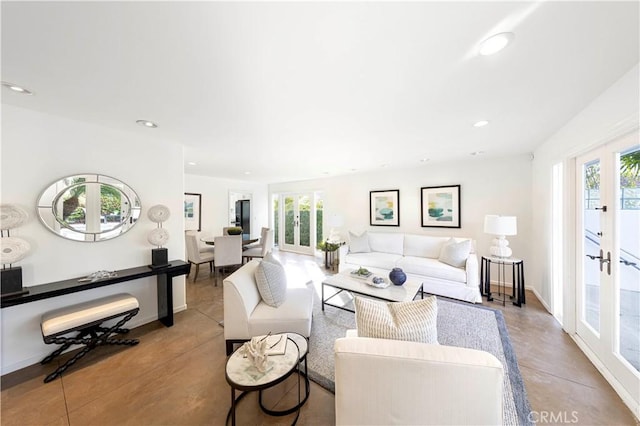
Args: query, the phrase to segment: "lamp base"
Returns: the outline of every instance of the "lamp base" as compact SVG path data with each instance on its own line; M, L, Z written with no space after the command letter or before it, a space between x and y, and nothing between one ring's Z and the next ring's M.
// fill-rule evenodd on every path
M496 257L507 258L512 255L512 251L510 247L508 247L509 243L504 236L500 236L492 240L492 245L490 248L490 254Z
M164 248L157 248L152 250L152 264L148 266L152 268L161 268L169 266L168 257L168 249Z

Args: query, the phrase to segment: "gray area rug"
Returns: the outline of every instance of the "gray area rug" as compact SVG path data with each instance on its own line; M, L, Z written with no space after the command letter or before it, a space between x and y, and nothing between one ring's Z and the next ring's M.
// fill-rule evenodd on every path
M486 307L456 302L438 298L438 339L440 344L481 350L489 352L498 358L503 364L505 373L504 394L504 425L532 425L528 418L530 408L515 354L511 345L502 312ZM334 362L333 345L337 338L344 337L347 329L355 329L355 314L332 307L326 307L323 313L317 295L314 301L314 309L309 353L307 359L310 379L331 392L335 392L334 377Z

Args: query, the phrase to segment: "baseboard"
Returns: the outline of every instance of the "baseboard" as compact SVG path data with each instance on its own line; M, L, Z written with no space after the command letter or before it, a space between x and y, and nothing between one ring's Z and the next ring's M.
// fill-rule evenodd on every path
M569 335L590 361L603 376L622 400L632 413L635 416L636 422L640 422L640 404L632 398L632 397L624 388L620 383L609 371L599 359L591 350L586 343L575 334L569 334Z
M536 288L532 287L526 287L525 285L525 288L531 291L535 295L538 300L543 306L546 309L548 313L552 314L552 310L548 305L547 303L538 292Z

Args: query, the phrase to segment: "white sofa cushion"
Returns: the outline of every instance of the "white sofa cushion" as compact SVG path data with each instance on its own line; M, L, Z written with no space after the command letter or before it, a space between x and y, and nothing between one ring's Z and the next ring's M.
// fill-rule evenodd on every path
M408 256L425 257L437 259L440 255L442 247L448 239L447 237L438 237L422 235L418 235L406 234L404 240L404 250L403 255Z
M254 273L257 287L263 301L268 305L273 307L277 307L281 305L285 302L287 293L287 286L286 273L283 266L268 252L256 268Z
M400 233L380 233L368 232L369 241L369 245L372 252L390 253L393 254L403 255L404 234Z
M428 298L409 302L381 302L369 299L358 297L354 299L357 330L360 337L367 337L409 341L438 344L436 323L437 317L437 301L435 295Z
M345 256L344 263L354 265L365 267L374 267L387 270L391 270L402 257L401 255L376 252L369 253L350 253Z
M313 309L313 294L310 288L288 288L286 300L283 304L276 308L270 306L265 303L259 303L255 308L248 320L249 335L254 336L267 334L269 333L292 332L297 333L306 337L310 336L312 316L311 313Z
M471 240L465 240L458 242L453 237L442 246L441 252L438 260L454 267L463 268L471 251Z
M362 235L357 235L349 231L349 251L352 253L367 253L371 251L369 244L368 235L366 231L361 234Z
M463 269L454 267L441 262L436 259L409 256L405 256L397 261L397 267L401 267L406 274L417 275L424 277L425 282L431 278L435 278L457 282L462 284L466 283L467 279L466 271Z

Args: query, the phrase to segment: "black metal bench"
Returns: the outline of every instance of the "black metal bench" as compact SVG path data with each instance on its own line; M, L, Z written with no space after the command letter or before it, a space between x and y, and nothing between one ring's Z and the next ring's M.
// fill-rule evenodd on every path
M48 312L43 315L41 321L41 329L45 344L58 344L62 345L42 360L41 364L48 363L74 344L82 344L86 346L44 379L45 383L52 381L90 351L101 345L136 345L140 341L136 339L122 339L110 337L114 334L123 334L128 333L130 329L120 328L139 312L139 303L135 297L126 293L122 293L67 307ZM107 320L123 317L111 327L103 327L102 324ZM64 336L74 332L78 333L71 336Z

